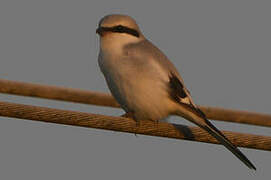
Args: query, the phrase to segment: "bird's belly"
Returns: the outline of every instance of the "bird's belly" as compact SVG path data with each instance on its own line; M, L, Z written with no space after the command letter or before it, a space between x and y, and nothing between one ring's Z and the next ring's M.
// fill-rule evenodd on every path
M146 119L156 121L164 118L168 116L171 112L172 102L169 97L167 90L166 84L161 81L153 79L148 79L141 77L138 75L123 76L114 74L116 75L109 75L106 77L109 88L115 98L118 102L123 108L127 112L132 112L137 120Z
M169 98L168 89L168 82L161 78L161 74L150 70L147 66L141 66L140 68L136 68L131 62L123 61L119 60L115 61L109 58L104 57L99 59L99 64L107 82L107 84L111 92L114 97L125 111L133 113L135 118L138 120L143 119L147 119L155 121L162 119L168 116L173 110L174 106L174 102Z
M163 87L154 82L146 81L142 81L133 85L131 85L129 89L125 90L128 98L127 103L128 101L128 105L134 112L136 119L147 119L155 121L157 121L166 117L167 117L170 112L169 104L168 103L169 97L167 93L167 90Z

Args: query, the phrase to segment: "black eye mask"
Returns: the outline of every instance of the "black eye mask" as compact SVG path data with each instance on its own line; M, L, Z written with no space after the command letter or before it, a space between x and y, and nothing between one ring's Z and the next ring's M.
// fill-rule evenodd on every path
M96 30L96 34L97 33L101 35L104 32L108 32L123 33L129 34L133 36L138 37L140 36L138 31L134 29L133 29L120 25L112 27L100 27Z

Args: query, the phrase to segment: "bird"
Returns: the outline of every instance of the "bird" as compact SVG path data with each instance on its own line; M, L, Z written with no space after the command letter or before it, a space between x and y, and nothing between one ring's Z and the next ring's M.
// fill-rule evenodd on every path
M178 115L188 120L206 131L244 163L250 169L256 170L256 168L250 161L236 146L231 143L229 139L210 122L203 113L193 101L190 92L186 87L182 78L177 69L164 53L146 38L141 31L135 20L131 16L120 14L111 14L103 17L99 22L96 32L99 36L100 51L98 57L98 62L100 69L103 74L108 87L116 101L120 104L121 108L125 111L124 117L128 117L134 119L137 123L141 120L148 120L157 122L166 118L171 115Z

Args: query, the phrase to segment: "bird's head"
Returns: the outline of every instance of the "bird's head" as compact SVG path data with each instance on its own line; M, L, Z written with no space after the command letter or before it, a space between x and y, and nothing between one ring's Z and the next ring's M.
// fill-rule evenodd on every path
M104 17L100 20L99 25L96 31L100 36L101 43L105 43L109 45L111 44L113 45L117 45L117 44L121 45L125 45L131 43L135 43L140 41L145 38L144 37L139 28L139 27L134 19L129 16L125 15L113 14L115 15L108 15Z

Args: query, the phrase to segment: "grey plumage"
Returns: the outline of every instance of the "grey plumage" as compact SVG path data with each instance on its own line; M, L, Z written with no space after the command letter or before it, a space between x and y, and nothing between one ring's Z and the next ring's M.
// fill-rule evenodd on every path
M183 80L175 67L160 50L144 37L135 21L131 17L123 15L110 15L103 18L100 22L97 31L101 36L100 41L99 66L104 75L109 88L112 94L124 110L128 113L133 113L133 118L137 121L145 119L154 121L158 121L167 117L167 116L177 114L187 119L204 129L220 142L251 169L256 169L255 167L238 148L233 145L220 131L207 120L204 114L196 105L192 100L191 96L184 84Z

